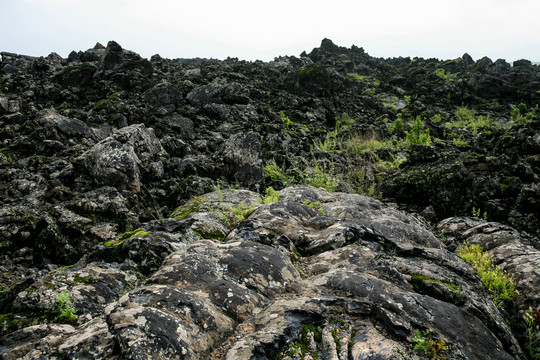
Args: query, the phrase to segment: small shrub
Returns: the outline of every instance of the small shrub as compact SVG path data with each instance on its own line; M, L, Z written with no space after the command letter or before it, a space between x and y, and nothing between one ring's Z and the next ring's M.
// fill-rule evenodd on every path
M523 315L523 317L527 333L526 334L525 344L526 350L531 359L536 360L540 360L540 326L536 323L535 318L532 307Z
M504 302L512 299L516 293L516 284L512 277L504 271L501 267L494 264L490 255L479 246L475 244L462 244L458 249L457 254L474 268L478 274L483 285L483 286L487 288L494 302L498 307L502 306Z
M227 210L223 212L217 212L218 215L224 222L228 227L234 227L239 223L244 220L254 211L255 207L254 205L250 206L246 206L245 202L241 202L238 206L234 207L232 205L228 205Z
M406 136L406 143L411 144L430 145L432 142L431 137L429 133L429 129L426 130L423 122L418 115L413 124L410 132L405 132Z
M270 178L273 181L282 183L284 187L291 185L294 179L287 175L286 171L284 166L280 166L276 163L275 159L273 159L263 167L263 169L265 176Z
M72 306L67 291L64 291L57 296L57 303L59 315L58 314L57 320L61 322L70 323L75 323L79 317L76 314L76 310Z
M288 116L287 117L283 111L281 111L280 113L280 117L281 115L283 121L284 127L288 129L292 126L293 122Z
M411 341L415 344L413 349L416 351L422 351L427 356L431 359L438 360L445 360L449 357L445 355L447 348L443 340L439 340L432 338L432 329L429 329L423 332L417 329L416 334Z
M315 159L315 166L313 170L303 175L303 179L305 184L319 188L323 188L330 192L333 192L337 190L339 183L339 179L334 173L334 169L333 165L326 169L321 168Z
M538 105L530 111L528 113L526 104L522 103L520 103L520 104L516 106L512 106L512 108L510 114L510 120L511 120L518 123L522 123L526 124L531 122L534 118L538 109Z
M442 68L437 68L434 72L435 75L442 79L447 83L453 82L457 75L446 71Z
M397 136L400 136L404 134L404 130L405 126L404 121L402 116L398 116L389 127L389 131L393 134Z
M272 187L268 187L265 191L266 196L262 196L258 198L258 201L263 204L269 204L278 201L280 194L279 192L274 190Z

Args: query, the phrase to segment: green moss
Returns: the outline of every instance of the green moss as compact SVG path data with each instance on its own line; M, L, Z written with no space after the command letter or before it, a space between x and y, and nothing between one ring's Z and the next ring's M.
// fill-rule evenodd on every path
M75 275L74 279L76 283L81 283L85 285L88 285L92 283L92 278L89 276L81 277L79 273L75 273Z
M224 234L220 232L206 232L202 231L199 229L192 229L194 232L202 238L205 239L211 239L221 241L225 238Z
M72 268L76 265L69 265L61 267L60 267L49 272L49 274L51 274L55 273L59 271L64 271Z
M190 217L191 214L196 212L200 210L205 202L205 200L201 197L196 197L192 198L191 202L185 205L179 207L172 213L171 217L175 220L182 220Z
M96 70L96 66L91 63L87 62L83 62L83 63L72 65L67 66L61 71L56 74L57 77L64 77L70 73L76 71L87 70L94 71Z
M423 291L426 287L426 283L440 284L446 287L451 290L460 292L462 291L458 285L454 283L449 282L445 282L427 277L423 275L419 274L412 274L411 277L411 284L416 291Z
M369 77L365 75L361 75L356 73L348 73L349 78L352 80L359 81L364 83L368 83L369 81Z
M339 355L341 348L339 334L339 330L335 329L332 329L331 332L331 334L334 340L336 346L337 352Z
M120 246L127 240L136 237L151 235L149 232L147 232L140 228L139 228L132 231L125 232L119 239L106 242L103 244L107 247L116 247Z

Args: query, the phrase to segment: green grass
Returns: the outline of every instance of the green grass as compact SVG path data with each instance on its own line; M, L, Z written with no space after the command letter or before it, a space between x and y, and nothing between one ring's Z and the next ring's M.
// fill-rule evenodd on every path
M246 206L245 202L241 202L238 206L235 207L229 204L225 211L216 211L216 213L225 224L226 226L231 227L235 227L239 223L244 220L248 218L255 209L256 205Z
M457 254L474 268L478 274L483 285L483 286L487 288L494 302L498 307L502 306L505 302L511 300L516 294L516 283L509 274L508 274L499 266L494 263L492 257L479 246L475 244L462 244L458 249Z
M106 242L103 244L107 247L116 247L121 245L127 240L136 237L150 235L150 233L145 231L141 228L139 228L132 231L125 232L123 235L121 235L119 239Z
M462 128L464 127L468 129L475 135L481 130L484 131L490 131L498 126L494 123L494 119L489 116L477 115L475 111L466 107L462 106L457 108L454 113L456 120L451 122L448 122L444 125L448 128Z
M271 159L267 164L263 166L263 170L265 175L265 177L269 178L273 181L281 183L285 187L290 185L294 182L294 178L290 176L286 173L285 166L281 166L277 164L275 159Z
M525 312L523 318L526 329L525 349L531 359L536 360L540 360L540 327L537 323L532 307Z
M171 216L175 220L182 220L188 218L191 214L200 210L205 201L203 197L197 196L199 197L193 197L189 203L179 207L175 209Z
M321 167L318 162L314 157L314 168L302 175L304 184L319 188L323 188L329 192L333 192L337 191L339 184L339 178L334 172L334 166L333 164L326 167Z

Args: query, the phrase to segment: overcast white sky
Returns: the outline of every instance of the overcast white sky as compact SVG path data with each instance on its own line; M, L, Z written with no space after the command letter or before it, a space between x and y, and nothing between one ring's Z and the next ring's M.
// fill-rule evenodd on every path
M305 50L309 52L326 37L341 46L357 45L373 56L382 57L415 56L427 58L454 59L468 52L475 60L487 55L493 60L503 58L510 62L523 58L540 62L540 0L358 0L354 1L336 0L274 0L270 1L240 0L0 0L0 50L37 56L46 55L54 51L65 57L73 50L85 50L94 46L97 41L105 45L110 40L116 40L122 47L134 51L147 58L157 53L166 58L185 58L202 57L223 59L229 56L247 60L270 60L279 55L298 55Z

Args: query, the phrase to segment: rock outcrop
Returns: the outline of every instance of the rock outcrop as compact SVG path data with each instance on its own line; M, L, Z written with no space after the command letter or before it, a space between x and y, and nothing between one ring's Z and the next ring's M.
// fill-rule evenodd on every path
M540 264L540 199L539 67L525 60L510 65L503 60L461 58L447 61L402 58L377 60L360 48L342 48L325 39L319 48L296 57L280 57L269 63L228 60L143 58L112 41L62 58L55 53L43 58L1 52L0 77L0 358L5 359L348 359L534 359L539 348ZM517 286L510 300L495 304L476 271L458 255L463 245L479 245Z

